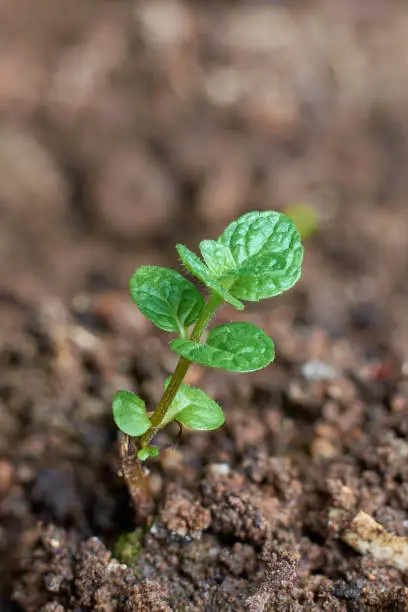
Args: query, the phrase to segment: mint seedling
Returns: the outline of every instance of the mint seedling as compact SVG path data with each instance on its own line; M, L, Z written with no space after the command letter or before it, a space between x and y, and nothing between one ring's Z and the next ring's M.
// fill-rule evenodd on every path
M159 455L159 449L149 444L157 431L173 421L196 430L215 430L225 422L222 408L201 390L182 383L191 362L235 372L250 372L264 368L274 360L274 344L263 330L248 322L238 322L221 325L210 330L205 341L200 339L217 309L226 301L240 311L244 309L243 301L259 301L282 293L292 287L300 277L303 252L299 232L294 224L286 215L272 211L247 213L231 223L217 240L206 240L200 243L202 259L183 245L177 245L177 251L187 270L205 285L209 293L207 303L193 284L176 271L158 266L141 266L130 279L130 294L140 311L161 330L177 334L170 344L170 349L179 355L179 361L173 374L165 383L162 397L153 412L149 414L142 399L128 391L117 391L113 401L113 417L119 429L134 440L136 456L141 461Z

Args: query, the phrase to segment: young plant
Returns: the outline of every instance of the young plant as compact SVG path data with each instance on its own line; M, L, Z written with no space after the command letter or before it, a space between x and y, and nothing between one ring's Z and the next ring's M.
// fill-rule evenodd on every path
M140 461L157 456L160 449L149 444L157 431L173 421L196 430L215 430L224 423L224 415L220 406L200 389L183 384L183 380L192 362L211 367L237 372L250 372L264 368L274 360L274 343L264 332L252 323L240 322L223 324L210 330L206 339L202 340L203 333L217 309L227 302L239 310L245 309L242 301L259 301L282 293L292 287L300 277L303 252L299 232L287 215L272 211L246 213L229 225L217 240L205 240L200 243L201 259L184 245L177 245L177 251L187 270L205 285L209 294L206 302L193 284L174 270L157 266L141 266L130 279L130 294L140 311L160 329L178 335L170 344L170 349L180 356L174 374L166 380L162 397L152 413L148 413L143 399L128 391L117 391L113 401L113 417L118 428L132 439L132 445Z

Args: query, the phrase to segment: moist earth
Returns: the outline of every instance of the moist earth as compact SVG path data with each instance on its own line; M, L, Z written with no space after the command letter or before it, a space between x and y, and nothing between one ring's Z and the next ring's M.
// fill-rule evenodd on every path
M112 391L120 385L133 388L153 403L171 366L162 335L146 325L146 332L111 330L111 321L98 312L99 328L87 326L54 302L47 313L27 312L3 344L0 357L3 374L0 482L1 502L2 582L8 586L12 601L23 610L303 610L405 610L407 599L406 577L398 570L355 552L342 541L341 535L359 509L368 513L394 534L405 536L408 499L407 472L408 373L397 357L381 363L361 361L355 347L341 339L336 343L320 330L292 324L279 343L281 353L268 376L256 374L238 378L195 366L188 378L209 391L226 409L226 426L214 433L185 432L180 446L174 447L176 432L162 432L157 441L163 453L149 465L154 504L147 524L137 524L128 493L118 474L117 434L109 413ZM299 355L315 350L318 342L320 361L299 362ZM233 314L227 306L219 315L221 321Z

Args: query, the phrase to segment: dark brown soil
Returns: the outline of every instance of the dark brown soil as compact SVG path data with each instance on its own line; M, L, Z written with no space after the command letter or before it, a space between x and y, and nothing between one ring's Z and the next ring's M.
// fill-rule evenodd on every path
M396 0L221 1L151 0L137 2L98 0L39 0L33 12L30 0L0 0L0 273L0 612L159 611L407 611L408 603L407 575L344 544L342 534L358 511L366 512L393 534L408 536L408 341L407 292L408 94L405 86L408 50L408 5ZM305 201L317 215L317 230L307 241L303 279L288 295L249 309L244 316L262 326L276 341L277 359L265 372L236 376L192 366L187 379L223 404L227 424L214 434L187 432L176 447L177 430L159 433L160 458L149 463L153 504L147 525L138 520L119 470L119 440L111 415L111 397L119 387L133 388L153 407L176 358L168 349L169 338L144 320L126 294L127 277L140 262L177 265L173 244L183 240L193 249L201 238L215 237L227 222L245 210L284 207ZM243 317L227 306L216 317L221 322Z

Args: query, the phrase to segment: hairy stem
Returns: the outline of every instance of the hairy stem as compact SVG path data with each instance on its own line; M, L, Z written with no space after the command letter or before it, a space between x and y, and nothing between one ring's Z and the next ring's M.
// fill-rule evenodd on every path
M179 361L168 385L153 414L150 419L153 426L140 438L140 447L142 448L147 446L162 422L192 362L184 357L180 357ZM194 327L189 339L195 342L199 341L205 329L215 312L222 303L223 299L215 293L212 293L209 300Z

